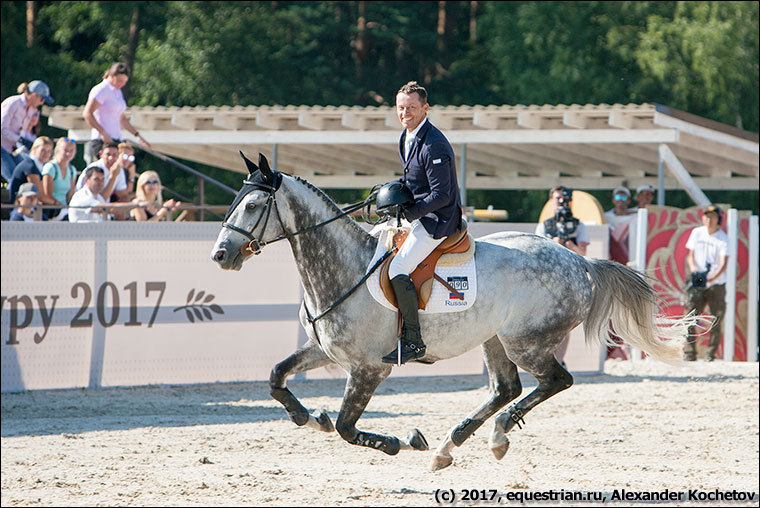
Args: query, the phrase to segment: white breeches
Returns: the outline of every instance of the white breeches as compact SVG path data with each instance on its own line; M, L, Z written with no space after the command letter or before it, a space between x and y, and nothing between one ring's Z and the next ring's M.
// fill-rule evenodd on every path
M410 275L411 273L445 238L435 239L427 232L418 219L411 223L411 230L407 238L399 251L390 263L388 274L391 279L400 274Z

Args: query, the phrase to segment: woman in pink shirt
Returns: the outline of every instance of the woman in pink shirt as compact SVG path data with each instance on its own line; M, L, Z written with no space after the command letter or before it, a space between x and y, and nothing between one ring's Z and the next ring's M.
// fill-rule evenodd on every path
M2 170L2 176L6 183L10 181L15 166L22 161L21 157L14 156L13 152L22 132L28 129L32 119L37 112L37 108L45 103L51 106L54 102L48 87L43 81L35 80L26 85L21 85L21 91L19 95L11 96L2 101L0 117L2 136L1 146Z
M129 80L129 67L123 63L115 63L105 72L103 81L91 89L83 113L83 117L92 128L90 141L86 143L84 158L88 165L98 159L98 155L103 144L111 141L122 142L121 129L126 129L150 149L151 146L131 124L125 113L127 106L121 89Z

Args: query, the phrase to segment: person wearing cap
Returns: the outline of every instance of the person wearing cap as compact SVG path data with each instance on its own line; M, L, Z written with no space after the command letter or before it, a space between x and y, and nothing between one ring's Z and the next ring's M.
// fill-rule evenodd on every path
M17 143L21 137L22 132L29 130L33 118L38 112L37 108L43 104L52 105L54 101L50 94L49 88L43 81L35 80L26 85L22 84L19 88L23 91L18 95L10 96L3 101L0 107L1 138L0 143L1 167L2 178L9 183L15 166L23 160L20 155L13 155Z
M627 264L629 255L628 243L629 233L629 227L635 216L637 208L629 208L631 201L631 192L625 187L621 186L614 189L612 194L613 208L604 213L605 220L609 227L610 251L610 259L623 264Z
M702 219L702 226L693 229L686 244L689 252L686 259L687 267L691 273L691 283L687 293L686 313L695 312L698 316L708 305L711 313L716 319L711 329L706 357L707 362L714 360L720 343L722 324L726 308L725 302L727 277L728 237L721 228L722 212L716 205L710 205L703 210ZM688 361L696 361L696 326L689 328L689 335L684 351L684 359Z
M610 225L610 229L615 229L617 226L627 224L633 219L632 215L637 210L629 208L631 201L631 192L625 187L620 186L614 189L612 196L613 208L605 212L605 221Z
M83 116L87 123L92 127L90 140L85 145L84 159L88 165L94 162L104 143L114 141L118 143L122 141L121 131L123 127L150 149L151 146L132 125L125 113L127 105L121 90L130 79L130 69L125 63L116 62L104 74L103 81L91 89L83 112Z
M17 207L11 212L9 220L12 221L34 221L34 216L35 208L38 202L38 193L37 186L31 183L25 183L20 186L19 191L16 196L15 203Z
M645 208L654 201L654 189L651 185L647 184L642 184L637 188L636 193L636 199L638 208Z

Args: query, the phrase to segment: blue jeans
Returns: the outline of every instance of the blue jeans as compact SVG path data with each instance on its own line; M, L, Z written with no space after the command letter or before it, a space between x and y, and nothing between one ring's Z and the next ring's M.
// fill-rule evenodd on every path
M15 156L8 152L4 149L0 147L1 165L1 171L2 177L5 181L9 183L16 165L21 162L23 158Z

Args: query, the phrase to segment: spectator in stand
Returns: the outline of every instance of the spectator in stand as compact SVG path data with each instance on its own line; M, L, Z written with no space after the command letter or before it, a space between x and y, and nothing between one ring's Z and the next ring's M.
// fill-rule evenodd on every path
M83 117L92 128L90 141L86 143L84 158L88 165L94 162L103 144L113 141L118 143L122 141L121 128L126 129L150 149L150 145L131 124L125 113L127 106L121 88L129 81L130 73L129 67L123 63L115 63L105 72L103 81L91 89L83 113Z
M116 190L117 197L119 202L129 202L135 198L135 183L137 179L137 173L134 147L128 142L123 142L118 145L119 155L118 160L121 168L120 177L124 182L125 188Z
M106 181L105 187L102 191L101 194L106 201L119 201L119 194L125 197L129 196L127 180L123 167L126 161L120 157L119 147L120 145L114 142L110 142L104 144L99 154L100 158L89 165L84 169L94 166L100 167L104 172ZM76 183L75 190L78 191L84 187L85 177L85 172L81 173Z
M31 183L25 183L20 186L15 202L16 207L10 214L10 221L34 221L34 214L38 199L38 193L37 186Z
M160 178L155 171L144 171L137 180L136 196L132 203L142 206L141 207L132 209L130 213L132 219L138 221L156 221L171 220L172 212L183 203L170 199L164 202L162 198ZM175 221L183 221L188 211L184 210L178 215Z
M36 109L44 103L50 105L54 103L47 85L43 81L36 80L29 83L20 85L21 94L5 98L0 108L0 122L1 132L0 153L2 178L8 183L11 179L13 171L16 165L21 162L21 157L12 155L22 132L29 129L32 117L40 112Z
M50 160L53 150L53 141L47 136L37 137L32 145L28 157L17 165L14 170L9 184L10 196L11 201L15 200L16 194L21 186L25 183L30 183L35 185L35 193L41 187L42 169L44 164ZM50 203L52 205L52 198Z
M101 194L105 186L105 173L101 167L94 165L87 168L84 173L85 178L83 187L74 193L69 204L72 208L69 208L68 220L73 223L90 222L102 222L108 210L106 201Z
M14 157L20 157L24 158L28 157L28 151L30 150L33 143L37 138L40 130L40 113L38 109L29 119L29 123L26 130L22 131L19 139L16 144L16 148L13 153Z
M636 195L636 199L638 208L645 208L654 201L654 189L651 185L647 184L642 184L637 188Z
M45 164L42 171L42 189L43 201L48 202L52 197L52 204L64 206L68 203L69 196L74 193L74 189L76 168L70 164L76 153L76 145L72 139L63 137L58 139L55 147L54 158ZM57 220L65 220L69 212L64 208L60 210L54 209L46 210L48 219Z

